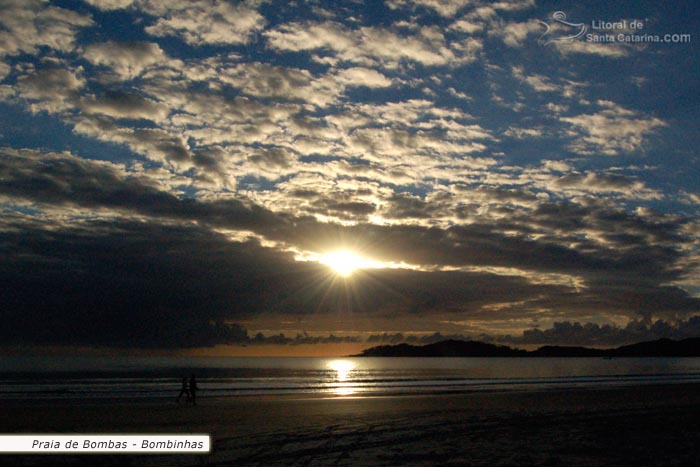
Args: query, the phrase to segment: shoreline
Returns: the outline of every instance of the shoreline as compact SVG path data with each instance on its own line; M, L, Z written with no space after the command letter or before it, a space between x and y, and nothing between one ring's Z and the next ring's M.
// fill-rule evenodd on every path
M683 465L700 455L700 384L671 384L594 388L570 388L563 390L534 390L368 397L252 397L202 400L201 404L187 407L168 404L115 402L111 404L70 403L46 404L0 403L4 416L0 420L0 433L207 433L212 435L213 449L209 455L98 456L110 465L349 465L574 465ZM13 460L16 465L95 465L95 455L3 456L0 462Z
M209 396L201 394L207 389L199 390L198 401L205 404L225 404L236 401L288 400L358 399L373 398L416 398L465 395L472 394L495 394L533 392L602 391L629 388L677 386L696 386L700 389L700 378L681 378L679 379L620 379L602 381L564 382L549 382L483 383L453 387L445 385L419 386L414 389L388 390L384 388L375 391L356 389L350 386L319 391L259 392ZM14 398L0 399L0 406L56 406L91 405L102 406L114 405L177 406L174 402L175 396L159 397L74 397Z

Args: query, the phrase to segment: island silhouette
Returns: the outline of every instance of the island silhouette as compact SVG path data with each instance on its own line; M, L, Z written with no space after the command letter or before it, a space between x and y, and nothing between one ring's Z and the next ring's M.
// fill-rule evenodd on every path
M622 357L700 357L700 337L683 339L678 341L666 338L617 347L604 349L573 346L543 346L533 351L529 351L505 346L476 341L447 340L421 346L416 346L404 343L396 345L382 345L367 349L352 357L601 357L605 358Z

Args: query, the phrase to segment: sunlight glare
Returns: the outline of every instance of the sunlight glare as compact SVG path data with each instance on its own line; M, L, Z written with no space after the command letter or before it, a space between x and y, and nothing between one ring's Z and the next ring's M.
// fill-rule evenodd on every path
M344 277L348 277L357 269L382 267L378 263L365 259L350 251L346 250L340 250L322 255L319 261L333 269L338 274Z
M336 376L337 381L342 382L348 380L350 373L356 366L350 361L344 360L334 360L329 363L328 366L329 369L336 371L337 375Z

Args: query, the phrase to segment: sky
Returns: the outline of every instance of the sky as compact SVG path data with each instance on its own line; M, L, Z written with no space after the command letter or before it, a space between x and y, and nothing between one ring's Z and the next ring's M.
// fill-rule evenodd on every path
M613 345L660 337L680 338L700 335L700 170L698 14L694 2L482 0L289 1L159 0L0 0L0 302L3 349L113 349L265 354L314 354L398 342L427 343L452 336L523 346L545 344Z

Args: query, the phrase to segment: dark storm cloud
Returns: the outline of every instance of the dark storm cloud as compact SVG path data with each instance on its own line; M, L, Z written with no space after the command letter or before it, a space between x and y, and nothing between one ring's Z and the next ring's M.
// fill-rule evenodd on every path
M429 264L458 267L484 267L517 268L534 281L538 281L538 274L560 274L571 277L572 282L580 280L583 287L550 294L521 305L510 305L508 311L493 312L493 316L512 317L533 315L536 310L553 310L580 316L600 313L610 316L659 316L680 317L699 312L700 300L679 287L669 284L692 272L692 265L684 261L685 254L682 247L691 247L693 240L682 233L687 221L680 217L641 216L606 206L577 206L567 203L543 204L535 213L514 215L501 222L455 226L444 229L415 226L398 226L385 227L362 225L334 229L326 226L300 224L290 235L298 245L313 247L308 238L313 238L313 246L328 249L343 242L343 238L364 239L362 246L367 256L389 260L399 258L410 264ZM543 225L551 224L552 234L534 236Z
M259 291L259 278L235 271L249 270L258 260L249 256L256 251L255 245L239 245L233 255L222 256L222 251L229 253L236 247L206 232L190 229L138 223L93 223L82 227L51 230L24 228L22 233L4 232L2 242L5 260L0 273L6 288L2 296L4 313L3 341L9 343L104 345L154 347L186 347L240 340L240 329L224 325L221 317L235 313L256 299L248 294Z
M94 208L111 208L156 217L167 217L185 220L199 220L222 226L246 228L257 230L267 225L274 225L282 220L271 212L253 205L247 206L238 200L226 200L204 203L193 200L181 199L159 189L151 182L143 177L127 175L111 164L89 161L65 154L42 155L33 151L23 151L5 150L0 161L0 192L7 195L53 205L73 205Z
M614 232L618 227L610 218L620 217L647 234L637 238L634 244L630 238L618 239L616 244L602 245L598 242L577 239L577 235L585 235L591 221L585 218L580 220L580 228L562 228L560 234L534 239L527 231L537 219L521 219L526 231L518 236L503 231L519 229L515 219L502 223L455 226L445 229L414 226L396 226L386 227L363 225L344 227L299 222L294 229L287 231L287 238L295 244L311 249L331 250L341 244L356 245L351 239L361 239L359 249L370 257L388 260L399 258L410 264L431 264L442 267L479 267L518 268L523 276L537 283L539 274L559 274L570 277L570 288L555 289L520 306L510 305L509 309L485 314L491 317L521 317L535 314L539 310L571 311L575 315L598 313L627 316L652 313L675 315L686 315L700 310L700 301L678 287L664 284L680 279L690 271L679 264L684 255L677 247L688 240L680 235L681 221L656 224L656 232L651 223L614 212L602 211L591 215L596 222L595 229L606 229ZM503 288L500 295L490 295L481 305L509 302L509 288ZM679 241L672 244L658 242L677 237ZM577 279L583 283L581 289L574 286Z
M327 315L334 312L402 318L448 312L461 319L535 319L542 310L561 310L574 317L589 315L593 311L609 315L685 317L700 310L700 301L676 286L664 285L685 275L680 247L691 241L683 235L684 219L650 213L634 214L597 204L543 203L527 215L517 213L504 221L437 228L404 225L384 226L361 224L350 226L321 223L311 218L274 213L246 200L228 199L208 201L178 198L136 174L130 174L114 164L83 160L67 154L42 154L31 151L4 150L0 162L0 193L18 199L29 199L54 212L66 206L109 210L117 215L146 217L142 224L117 219L82 224L76 220L42 228L24 218L14 226L6 218L2 244L7 260L3 274L13 294L5 298L11 327L20 330L15 334L30 341L112 345L189 346L242 341L244 332L227 324L265 312L281 315ZM354 276L349 285L333 279L324 265L295 261L291 255L253 242L236 243L214 229L249 230L268 240L277 241L308 251L330 251L344 244L374 258L434 267L429 272L400 269L371 270ZM338 201L336 208L362 214L363 207ZM536 237L530 235L548 225L556 228L558 233ZM90 321L83 329L69 328L76 319ZM606 244L586 237L593 235L606 237ZM444 271L442 267L472 268L464 271ZM140 325L129 331L127 324L138 318ZM41 317L47 326L32 330ZM487 270L494 267L503 269L498 275Z
M555 243L529 240L524 236L508 236L498 233L498 229L516 229L518 224L474 224L443 229L408 226L385 227L365 225L346 228L319 223L313 220L273 214L265 209L235 200L205 202L183 200L164 192L136 177L128 177L106 163L101 165L65 155L39 157L34 153L23 154L9 153L0 162L0 167L4 175L0 185L2 192L11 196L24 197L42 202L123 209L146 215L206 222L216 226L249 229L268 237L298 244L313 251L336 247L343 236L367 239L375 254L390 259L399 257L413 264L518 266L536 270L551 271L591 270L597 271L630 269L633 274L640 265L656 266L655 274L659 274L672 265L678 254L668 248L642 245L643 249L629 252L579 251ZM654 231L649 224L619 212L599 212L591 209L579 208L571 212L569 230L577 231L586 227L588 217L598 223L626 221L628 233L634 228L648 235L679 240L676 224L653 224L657 231L664 229L667 233ZM559 222L559 230L566 230L568 206L541 207L533 218L535 223ZM336 203L336 209L357 210L354 204Z
M675 245L688 244L694 240L682 234L682 228L689 223L689 219L682 216L666 216L647 210L637 213L630 213L618 207L591 199L579 204L568 202L546 203L539 204L534 211L528 216L532 225L555 229L563 235L581 234L590 236L593 232L602 232L606 234L620 234L637 235L645 239L645 246L652 245ZM624 238L620 238L620 243L614 244L615 248L622 248L630 246L639 245L638 238L626 244Z
M316 263L296 262L290 255L262 247L256 242L232 242L222 235L201 227L125 221L93 221L70 227L55 225L37 227L19 216L6 222L0 240L4 260L0 266L0 279L4 285L0 305L5 311L0 335L6 344L22 343L171 348L214 345L224 343L319 343L331 341L317 338L252 339L236 322L263 312L289 316L346 313L358 316L420 314L481 305L499 299L520 300L553 291L554 287L532 286L522 279L483 274L448 272L442 273L384 270L358 275L350 285L329 275L326 268Z
M322 8L304 2L192 0L86 0L80 1L0 0L0 255L2 311L10 317L2 336L26 341L176 347L230 342L332 343L331 331L346 338L350 320L335 320L338 315L364 316L362 332L414 333L417 340L433 333L515 332L556 321L617 322L658 319L670 323L700 313L698 240L697 109L692 105L698 67L687 52L692 44L617 44L564 41L541 47L542 20L551 16L548 5L532 1L388 0L381 2L326 2ZM697 18L645 3L635 13L650 35L697 30ZM328 267L311 260L344 247L374 261L388 261L393 269L369 269L339 280ZM566 13L580 20L629 18L626 5L611 5L602 17L590 6ZM291 323L303 321L328 340L305 335ZM253 332L262 329L276 336L250 336L238 325L244 318Z

